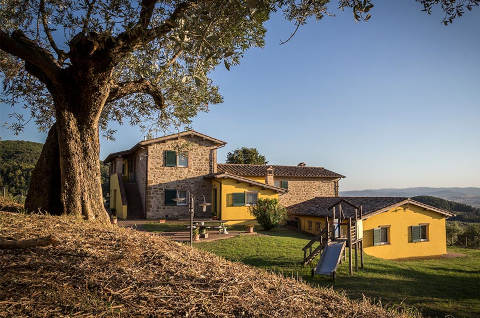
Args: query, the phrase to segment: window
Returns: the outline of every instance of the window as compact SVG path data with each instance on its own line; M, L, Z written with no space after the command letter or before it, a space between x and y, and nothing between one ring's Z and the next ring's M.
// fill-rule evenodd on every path
M177 204L177 206L183 205L187 205L187 191L178 190L177 193L177 199L183 199L176 202Z
M385 226L384 227L380 227L373 229L373 237L374 235L373 241L375 246L378 245L382 245L387 244L389 243L388 238L389 227Z
M308 226L307 227L308 230L312 230L312 221L310 220L308 220L307 223Z
M167 167L175 167L177 164L177 158L176 153L177 152L168 150L164 152L164 165Z
M176 204L177 203L173 200L176 198L177 192L176 190L169 189L165 189L165 206L175 206Z
M245 193L246 197L246 205L255 205L257 203L258 197L258 193L256 192L247 192Z
M321 229L321 224L320 222L316 222L315 225L315 232L319 233Z
M245 204L245 193L243 192L241 193L232 193L232 206L244 206Z
M164 166L169 167L188 167L188 153L178 153L175 151L168 150L164 151Z
M423 224L421 225L415 226L411 226L410 229L410 234L411 242L416 242L427 241L428 239L428 226L427 224Z
M165 206L183 206L188 204L187 199L187 192L182 190L170 189L165 189ZM175 200L177 199L185 199L183 200Z
M288 189L288 181L286 180L276 180L274 183L275 186L278 187L285 189Z
M178 167L188 167L188 154L186 153L179 153L178 156Z

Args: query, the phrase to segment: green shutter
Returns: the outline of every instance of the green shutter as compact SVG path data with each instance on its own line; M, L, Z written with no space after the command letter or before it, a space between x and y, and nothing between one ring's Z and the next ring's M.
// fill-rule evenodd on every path
M413 242L417 242L421 240L421 227L419 226L411 226L411 241Z
M170 189L166 189L165 192L165 205L168 206L175 206L176 204L176 202L172 199L175 199L177 195L177 191L175 190Z
M373 239L374 245L379 245L381 241L381 228L376 228L374 229L373 230Z
M245 193L232 193L232 205L235 206L244 206L245 204Z
M282 180L280 183L280 187L286 189L288 189L288 181Z
M170 151L168 150L164 152L164 160L165 166L170 167L175 167L177 164L177 156L175 151Z

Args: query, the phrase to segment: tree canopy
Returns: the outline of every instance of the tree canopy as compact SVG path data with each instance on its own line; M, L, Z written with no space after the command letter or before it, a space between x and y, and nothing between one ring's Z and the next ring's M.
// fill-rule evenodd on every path
M239 63L245 51L252 46L263 47L265 30L263 24L272 12L283 11L285 17L299 26L307 22L308 17L323 18L328 12L329 0L231 0L227 1L209 0L198 1L114 0L37 0L31 1L3 0L0 4L0 71L2 75L4 89L0 101L9 104L22 104L41 128L48 129L55 120L55 108L51 91L56 81L61 81L61 70L76 67L87 67L84 55L103 57L106 67L112 70L108 80L110 88L105 105L101 110L100 124L109 137L114 132L108 129L108 121L127 122L147 128L166 128L173 124L187 124L200 111L207 111L210 105L223 101L218 88L209 77L209 72L222 63L227 69ZM429 14L435 6L440 6L445 14L442 22L447 23L479 4L479 0L417 0ZM371 0L338 0L338 6L342 9L351 8L355 20L368 20L373 4ZM12 125L13 129L20 131L26 119L17 114Z
M226 162L233 164L251 164L264 165L268 163L264 155L261 155L256 148L241 147L227 154L227 158Z

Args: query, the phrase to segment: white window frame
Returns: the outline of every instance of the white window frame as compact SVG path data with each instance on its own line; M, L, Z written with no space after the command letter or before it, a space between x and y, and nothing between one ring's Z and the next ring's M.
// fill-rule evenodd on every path
M252 191L246 191L245 194L245 206L252 206L256 204L258 200L258 192ZM255 203L249 203L248 200L248 195L251 194L256 194L256 199Z
M181 192L185 192L185 200L183 201L177 201L177 206L184 206L188 205L188 192L185 190L178 190L177 188L177 199L180 198L179 193Z
M188 152L181 152L177 151L177 167L185 167L185 168L189 166L189 159ZM186 156L186 165L180 165L180 157L182 156Z

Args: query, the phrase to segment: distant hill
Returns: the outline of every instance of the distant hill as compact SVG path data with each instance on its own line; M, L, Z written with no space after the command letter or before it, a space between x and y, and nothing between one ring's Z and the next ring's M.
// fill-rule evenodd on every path
M17 196L22 194L25 195L28 188L31 173L41 153L43 144L29 141L15 141L8 140L4 141L0 141L0 186L3 195L3 187L6 186L10 195Z
M43 144L34 142L18 140L18 141L9 140L1 141L0 139L0 195L3 195L3 188L6 187L9 194L15 197L17 201L22 201L28 190L31 173L42 151ZM104 196L108 190L108 167L101 163L102 187Z
M453 220L465 222L480 222L480 208L470 206L465 204L447 200L440 198L429 196L417 196L412 199L438 208L447 210L452 212L456 214L456 216L449 219L449 220Z
M416 188L390 189L378 189L370 190L348 191L342 191L341 196L401 196L405 197L428 196L436 197L469 205L480 208L480 188L476 187L447 187L443 188L421 187L414 187Z

